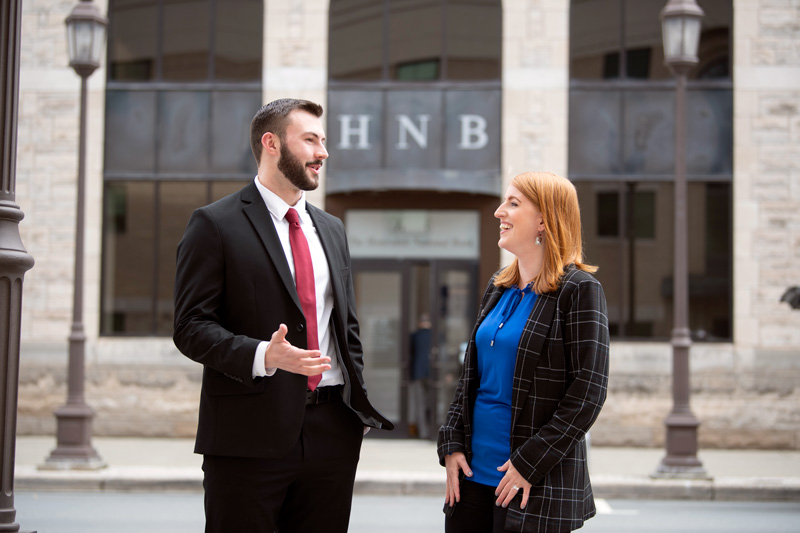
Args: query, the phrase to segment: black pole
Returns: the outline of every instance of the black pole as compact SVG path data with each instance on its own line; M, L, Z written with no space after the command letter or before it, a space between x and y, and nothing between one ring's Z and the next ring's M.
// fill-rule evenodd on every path
M0 156L2 163L0 170L0 318L0 406L0 420L2 432L0 436L0 514L0 532L18 532L21 526L15 522L14 491L15 447L19 370L22 287L25 272L33 267L34 260L26 251L20 238L19 223L25 216L15 201L20 38L21 32L21 0L8 0L0 4L0 121L2 125L0 132Z

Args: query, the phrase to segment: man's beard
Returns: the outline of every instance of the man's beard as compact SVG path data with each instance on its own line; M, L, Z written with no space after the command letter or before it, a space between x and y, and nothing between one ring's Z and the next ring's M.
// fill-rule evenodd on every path
M282 142L280 150L280 157L277 166L278 170L289 180L289 182L300 190L307 191L315 190L319 184L319 180L317 176L310 177L306 170L306 166L288 150L285 142ZM311 164L322 164L322 161L315 161Z

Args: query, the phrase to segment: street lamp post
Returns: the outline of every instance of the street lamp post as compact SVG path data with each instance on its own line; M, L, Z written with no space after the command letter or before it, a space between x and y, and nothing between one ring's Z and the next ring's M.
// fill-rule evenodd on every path
M674 198L675 203L673 300L674 306L674 321L671 339L673 358L673 409L665 419L666 433L666 454L652 476L658 477L707 478L707 474L697 456L698 442L697 433L699 422L690 409L689 358L691 339L688 323L688 255L687 192L685 158L686 130L686 86L687 74L698 62L697 52L703 11L693 0L669 0L661 13L662 29L665 63L676 77L675 114L675 163Z
M70 65L81 78L80 113L77 190L73 309L73 318L69 344L68 381L67 403L55 411L57 422L57 445L40 469L95 469L102 468L106 465L91 445L91 424L94 412L86 403L84 398L85 336L83 321L83 278L85 195L86 112L87 104L87 78L100 66L100 58L104 45L107 20L90 0L82 0L73 9L66 19L68 46Z
M20 236L19 225L24 215L16 201L15 191L16 181L17 131L20 66L20 44L22 0L11 0L0 3L0 377L0 474L0 532L19 532L20 526L16 521L16 511L14 507L14 480L20 346L21 311L24 273L33 267L34 261L25 249Z

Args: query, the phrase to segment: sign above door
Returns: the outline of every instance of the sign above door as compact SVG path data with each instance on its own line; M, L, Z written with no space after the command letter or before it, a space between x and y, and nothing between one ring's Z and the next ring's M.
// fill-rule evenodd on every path
M408 258L445 259L477 259L479 255L479 215L478 211L462 210L437 211L433 210L369 210L356 209L345 211L345 221L351 256L355 258L381 258L404 259Z

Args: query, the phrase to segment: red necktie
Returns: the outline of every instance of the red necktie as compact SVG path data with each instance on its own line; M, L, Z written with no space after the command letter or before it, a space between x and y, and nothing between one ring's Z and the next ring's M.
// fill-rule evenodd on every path
M289 208L284 218L289 222L289 236L295 268L295 281L297 291L306 320L307 336L307 350L319 350L317 317L316 310L315 280L312 261L307 240L299 223L299 216L295 208ZM319 383L322 375L308 376L308 389L313 391Z

